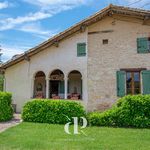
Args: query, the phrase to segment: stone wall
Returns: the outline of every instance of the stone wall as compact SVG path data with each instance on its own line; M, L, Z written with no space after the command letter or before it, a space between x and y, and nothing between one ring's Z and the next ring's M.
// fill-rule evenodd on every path
M150 69L150 53L146 54L137 54L137 43L136 41L138 37L145 37L150 36L150 25L143 25L143 21L137 19L122 17L124 16L113 15L113 17L107 17L101 21L95 24L91 25L88 29L89 34L88 35L88 110L92 111L97 110L104 110L112 106L117 99L118 99L117 95L116 84L116 71L117 71L123 68L145 68ZM103 39L108 39L108 44L103 44Z

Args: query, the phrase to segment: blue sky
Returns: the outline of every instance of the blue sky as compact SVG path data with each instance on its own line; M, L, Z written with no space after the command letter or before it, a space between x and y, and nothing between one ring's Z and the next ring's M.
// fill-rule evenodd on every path
M141 7L146 9L150 9L150 0L0 0L0 44L3 52L2 59L4 61L6 61L16 54L19 54L37 45L46 40L52 36L66 29L72 25L93 14L111 3L118 5L122 5L126 6L129 4L133 7Z

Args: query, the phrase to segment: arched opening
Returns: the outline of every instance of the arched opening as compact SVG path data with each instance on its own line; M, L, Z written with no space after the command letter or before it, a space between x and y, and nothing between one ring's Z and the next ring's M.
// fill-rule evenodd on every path
M55 99L64 99L64 75L62 71L60 70L54 70L50 75L50 87L49 85L50 89L50 98Z
M77 100L83 99L82 98L82 76L80 72L75 70L73 71L71 71L68 76L68 99Z
M35 74L34 87L34 93L33 97L36 98L45 98L46 96L46 77L44 72L42 71L40 71Z

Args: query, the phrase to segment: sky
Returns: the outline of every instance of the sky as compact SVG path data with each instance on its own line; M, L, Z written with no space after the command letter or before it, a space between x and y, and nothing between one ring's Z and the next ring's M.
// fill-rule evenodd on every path
M4 62L12 58L14 55L22 53L39 44L51 37L68 28L69 27L93 14L112 3L112 4L125 6L136 7L144 9L150 9L150 0L0 0L0 43L2 51L2 61Z

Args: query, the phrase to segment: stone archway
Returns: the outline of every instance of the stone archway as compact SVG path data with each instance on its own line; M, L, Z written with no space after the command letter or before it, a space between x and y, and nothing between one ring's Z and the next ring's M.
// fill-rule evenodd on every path
M71 71L68 76L68 99L70 99L77 100L82 99L82 75L79 71L75 70L73 71Z
M50 91L49 89L50 93L50 98L55 99L64 99L65 94L64 96L65 91L64 82L64 74L61 70L57 69L58 70L54 70L50 75L50 79L49 83Z
M46 98L46 76L44 72L43 71L39 71L35 74L34 81L34 93L33 97L36 98Z

